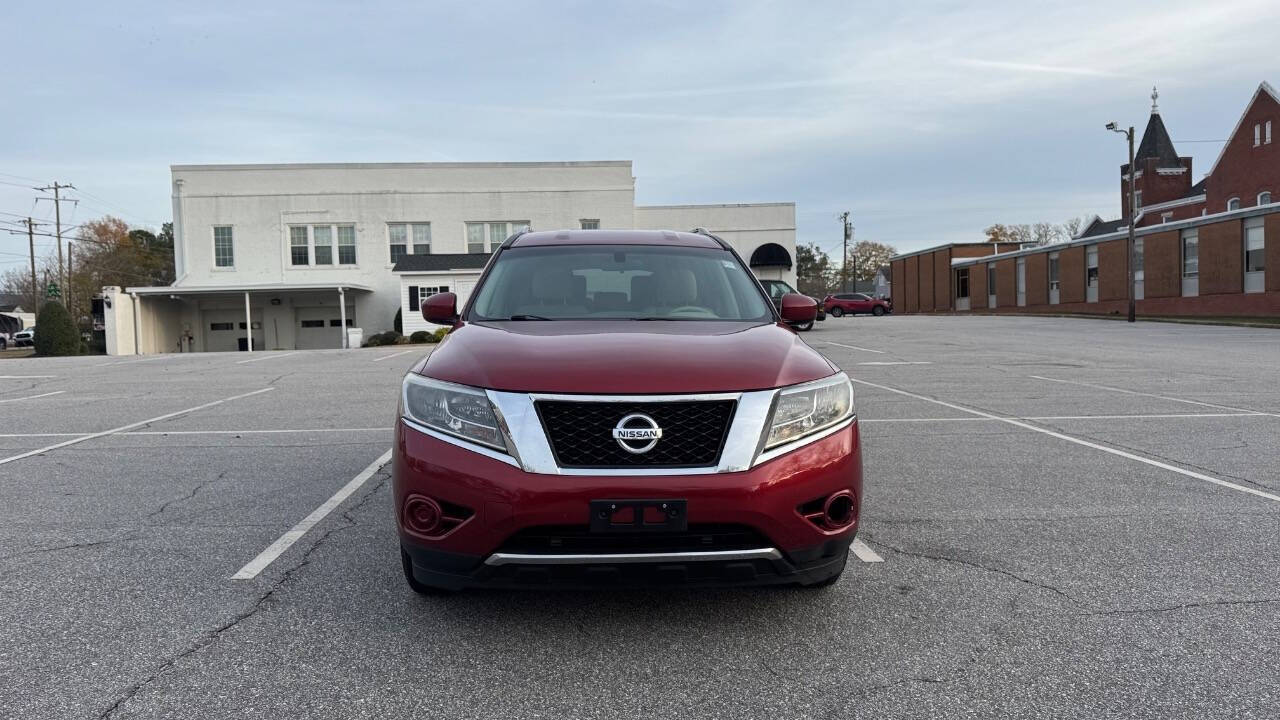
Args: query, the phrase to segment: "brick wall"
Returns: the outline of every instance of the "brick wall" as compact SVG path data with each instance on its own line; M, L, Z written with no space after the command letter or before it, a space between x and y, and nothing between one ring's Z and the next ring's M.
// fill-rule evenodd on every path
M951 268L951 253L949 248L933 252L934 278L934 308L939 311L947 311L952 309L952 299L953 293L951 280L953 275Z
M1207 207L1210 214L1225 211L1228 198L1239 197L1242 209L1256 205L1256 195L1262 191L1271 191L1275 200L1280 201L1280 106L1263 90L1246 111L1235 135L1230 139L1207 184ZM1268 120L1272 120L1272 143L1253 146L1255 124L1264 124Z
M968 266L970 271L970 295L971 309L987 308L988 304L987 273L987 264L981 264Z
M1082 245L1061 250L1059 255L1060 303L1085 302L1085 249Z
M1128 286L1127 239L1120 239L1098 244L1099 286L1098 299L1102 301L1113 300L1128 300L1127 284Z
M1016 298L1016 261L1012 259L1005 259L996 262L997 286L997 308L1017 307Z
M934 305L933 258L932 252L918 256L919 264L917 276L919 291L918 306L920 312L932 312Z
M905 272L909 286L909 289L906 295L906 311L910 313L914 313L919 311L919 274L920 256L911 256L906 259L905 264Z
M1026 300L1028 305L1048 304L1048 278L1047 263L1048 253L1037 253L1026 257Z
M1243 292L1243 264L1242 221L1233 220L1199 227L1199 294L1204 295L1239 293Z
M1176 297L1181 295L1181 262L1180 231L1170 231L1145 236L1143 240L1144 246L1144 297L1151 298Z
M906 307L906 293L908 289L908 284L906 281L905 260L898 260L891 263L891 270L892 274L890 290L890 294L894 307L905 311Z

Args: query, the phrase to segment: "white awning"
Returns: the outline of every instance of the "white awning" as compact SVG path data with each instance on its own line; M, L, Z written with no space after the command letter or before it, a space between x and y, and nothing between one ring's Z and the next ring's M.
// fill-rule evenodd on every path
M132 287L125 288L124 292L139 295L173 295L177 296L190 295L233 294L252 293L281 293L311 291L328 291L337 292L338 290L364 292L372 292L372 288L359 283L269 283L265 284L208 285L160 286Z

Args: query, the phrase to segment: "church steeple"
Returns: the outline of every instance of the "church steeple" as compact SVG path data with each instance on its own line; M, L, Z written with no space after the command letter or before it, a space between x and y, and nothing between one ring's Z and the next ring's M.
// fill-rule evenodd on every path
M1152 95L1151 93L1152 105L1151 114L1155 115L1159 114L1158 103L1157 105L1158 97L1158 92L1157 88L1153 84Z

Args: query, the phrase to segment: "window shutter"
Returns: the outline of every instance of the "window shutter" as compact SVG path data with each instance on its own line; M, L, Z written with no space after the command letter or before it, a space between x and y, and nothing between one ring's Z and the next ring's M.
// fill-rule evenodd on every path
M416 286L409 286L409 309L412 311L419 311L419 288Z

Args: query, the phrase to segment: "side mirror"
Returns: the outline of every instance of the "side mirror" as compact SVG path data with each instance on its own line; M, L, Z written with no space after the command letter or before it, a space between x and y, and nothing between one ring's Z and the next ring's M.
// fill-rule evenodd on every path
M797 293L787 293L780 298L780 314L783 320L788 323L801 325L813 322L817 315L817 302L810 297Z
M459 319L457 308L457 296L452 292L442 292L431 295L422 301L421 311L425 320L434 324L452 326L456 324Z

